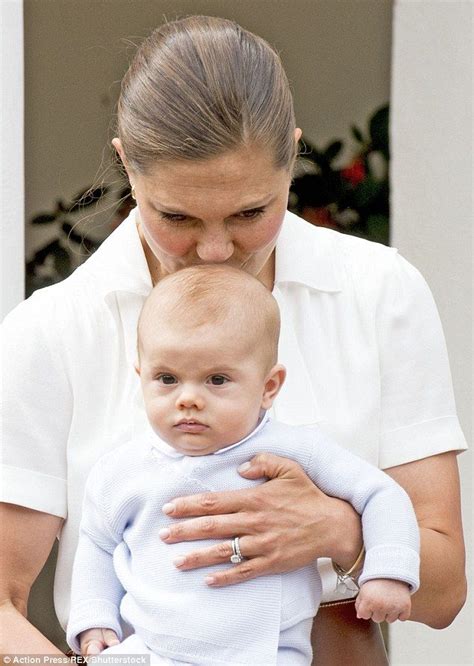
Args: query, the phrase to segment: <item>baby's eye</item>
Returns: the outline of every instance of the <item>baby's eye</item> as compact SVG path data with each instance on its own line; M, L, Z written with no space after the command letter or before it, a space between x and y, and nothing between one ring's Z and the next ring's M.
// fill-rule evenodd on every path
M165 385L171 385L177 383L176 379L173 375L164 373L159 375L158 374L157 381Z
M228 382L229 380L225 377L222 375L213 375L209 378L209 382L213 385L216 386L220 386Z

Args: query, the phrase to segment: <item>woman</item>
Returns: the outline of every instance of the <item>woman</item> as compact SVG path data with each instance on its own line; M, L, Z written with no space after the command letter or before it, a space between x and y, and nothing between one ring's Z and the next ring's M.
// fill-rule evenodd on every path
M1 652L52 653L58 651L25 620L28 592L59 532L60 546L55 585L55 606L63 626L67 620L70 568L75 548L83 488L87 472L100 455L122 443L146 423L133 366L137 315L151 286L164 275L194 263L225 262L247 270L275 292L282 313L281 360L288 368L288 382L275 406L275 417L293 424L317 422L345 446L383 468L407 490L415 507L421 531L421 589L414 597L411 619L436 627L448 626L465 600L464 558L456 453L466 447L456 416L443 337L429 290L419 274L392 249L312 227L285 211L300 131L295 124L291 94L278 57L264 41L223 18L193 17L161 27L143 43L123 81L118 110L118 136L113 142L127 172L138 207L91 258L66 281L39 292L15 309L6 320L4 455L2 522L7 534L2 541L2 622L6 630ZM344 571L356 574L362 547L360 519L348 504L320 493L295 463L269 455L254 461L245 477L268 477L271 481L253 490L176 499L173 517L178 520L167 541L239 536L246 561L215 576L215 585L226 585L264 574L293 569L318 558L328 558L322 566L326 598L339 600L321 610L315 623L315 659L318 664L343 664L349 655L352 664L387 663L372 622L356 621L351 593L335 594L330 559ZM230 559L229 541L218 550L211 548L188 557L185 567L201 567Z

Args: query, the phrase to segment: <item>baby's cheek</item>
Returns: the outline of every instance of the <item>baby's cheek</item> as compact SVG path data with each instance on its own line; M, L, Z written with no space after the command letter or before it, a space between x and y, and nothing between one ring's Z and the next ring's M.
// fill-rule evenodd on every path
M164 419L166 412L169 411L163 404L162 400L156 398L156 396L150 396L146 402L146 408L148 419L154 424L160 424Z

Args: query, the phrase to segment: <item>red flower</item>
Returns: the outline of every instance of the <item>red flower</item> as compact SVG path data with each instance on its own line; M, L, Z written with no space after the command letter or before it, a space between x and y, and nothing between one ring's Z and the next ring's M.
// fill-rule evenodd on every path
M330 212L327 208L323 207L316 208L312 207L306 207L301 211L300 216L307 221L316 226L320 226L335 229L339 229L339 225L337 223L332 217Z
M351 164L340 172L342 177L347 181L354 187L358 185L365 178L366 174L364 162L361 158L356 158Z

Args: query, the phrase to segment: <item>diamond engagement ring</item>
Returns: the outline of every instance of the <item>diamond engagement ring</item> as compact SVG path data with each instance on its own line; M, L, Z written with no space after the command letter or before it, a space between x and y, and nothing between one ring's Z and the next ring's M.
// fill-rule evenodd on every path
M240 564L244 559L241 552L239 544L239 537L234 537L231 542L233 554L231 555L230 560L233 564Z

